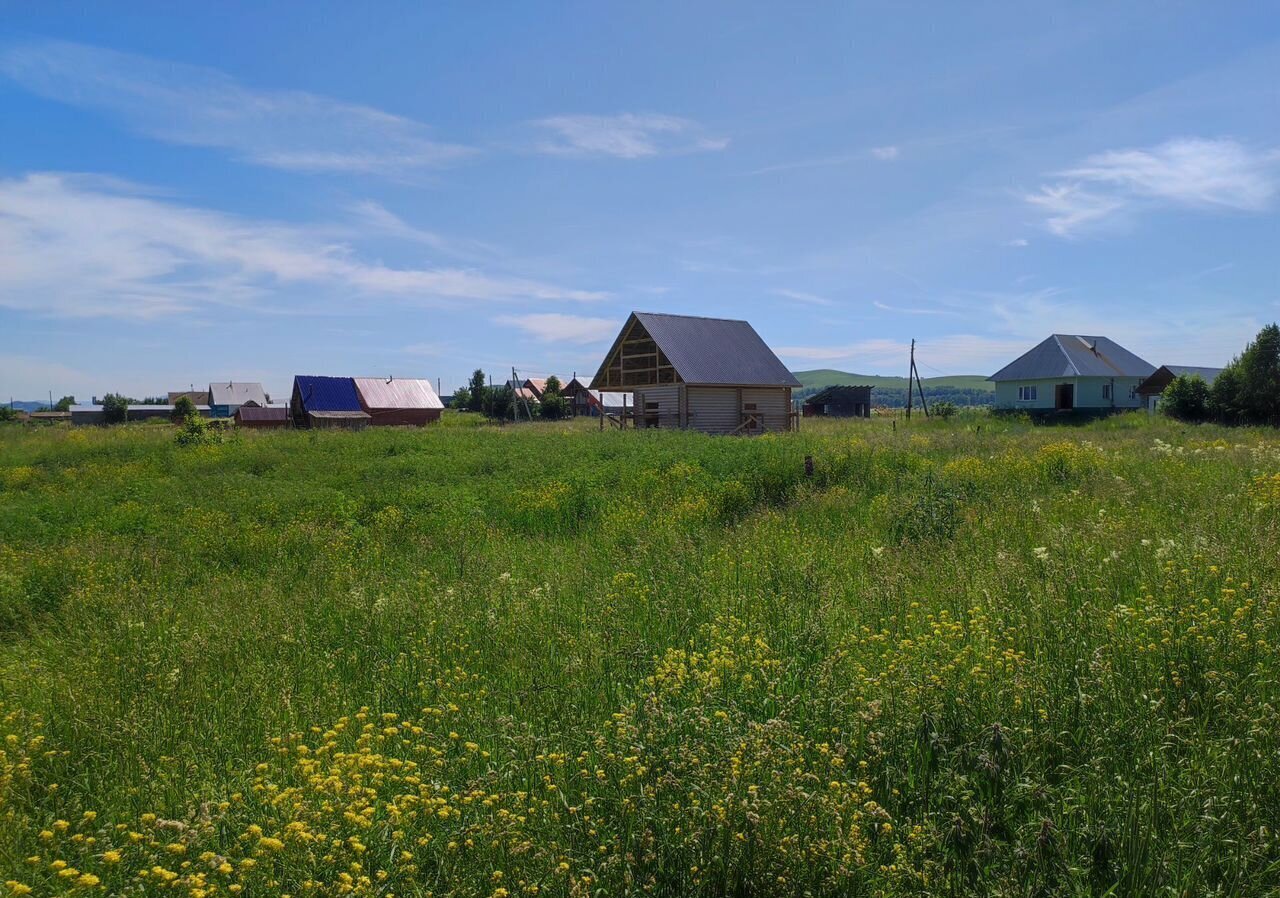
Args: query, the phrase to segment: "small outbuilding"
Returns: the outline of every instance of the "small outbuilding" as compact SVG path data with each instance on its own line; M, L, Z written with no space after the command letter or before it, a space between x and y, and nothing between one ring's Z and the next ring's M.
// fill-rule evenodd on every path
M805 417L856 417L869 418L871 414L871 392L873 387L869 385L834 385L826 388L804 400L801 413Z
M254 382L237 382L229 381L209 384L209 401L212 417L227 418L234 416L236 410L242 406L266 407L269 403L262 384Z
M406 426L421 426L439 421L444 405L428 380L417 378L353 378L361 407L370 417L370 423L375 426L401 425Z
M1137 393L1144 405L1150 412L1155 410L1164 391L1175 378L1182 376L1201 378L1207 385L1211 385L1221 372L1222 368L1172 365L1163 365L1137 386Z
M321 411L312 411L308 415L309 427L316 429L331 429L362 430L370 424L371 418L367 413L360 411Z
M72 416L70 411L36 411L30 413L27 418L27 422L35 424L47 424L68 423L72 423Z
M746 321L670 314L632 312L590 384L593 390L634 394L633 415L634 426L691 429L713 434L755 434L793 429L791 391L801 385Z
M180 398L188 398L196 406L210 406L210 393L207 391L198 391L190 390L188 391L168 391L168 404L175 405Z
M284 428L289 426L291 422L288 408L284 406L271 406L267 407L249 406L242 406L235 412L234 419L236 426L251 429L261 429Z

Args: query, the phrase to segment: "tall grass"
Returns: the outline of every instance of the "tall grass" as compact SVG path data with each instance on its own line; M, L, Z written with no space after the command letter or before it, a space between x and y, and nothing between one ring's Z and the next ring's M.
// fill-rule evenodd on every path
M599 432L580 424L241 434L222 444L178 447L168 427L0 432L0 882L13 894L355 895L820 894L1266 894L1280 891L1280 641L1280 442L1273 432L1178 427L1134 415L1069 429L964 414L947 422L807 422L804 433L746 440L670 432Z

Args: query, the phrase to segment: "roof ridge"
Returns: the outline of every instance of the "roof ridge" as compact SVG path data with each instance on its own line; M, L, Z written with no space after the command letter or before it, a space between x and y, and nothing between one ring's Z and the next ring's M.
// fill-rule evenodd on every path
M661 312L652 312L633 310L632 315L644 315L666 317L680 318L713 321L721 321L748 324L749 322L745 319L738 319L715 316L697 315L691 315L679 313Z
M1070 354L1062 344L1062 337L1067 336L1078 336L1080 335L1052 334L1051 337L1063 355L1071 369L1077 377L1082 376L1078 366L1076 366Z

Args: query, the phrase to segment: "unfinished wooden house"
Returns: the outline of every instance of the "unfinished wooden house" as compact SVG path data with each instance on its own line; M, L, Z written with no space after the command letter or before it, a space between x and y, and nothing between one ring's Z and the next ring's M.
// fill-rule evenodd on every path
M792 430L794 419L790 392L801 385L746 321L667 314L632 312L592 382L590 389L634 394L630 417L636 427L686 428L714 434L752 434Z

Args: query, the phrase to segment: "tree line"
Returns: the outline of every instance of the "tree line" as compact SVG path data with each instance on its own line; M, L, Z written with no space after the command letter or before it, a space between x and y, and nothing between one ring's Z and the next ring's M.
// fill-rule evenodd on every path
M457 389L453 396L452 408L480 413L493 420L515 420L524 415L530 418L540 418L544 420L558 420L569 417L571 410L569 399L562 394L563 387L559 379L553 375L548 377L541 398L537 399L519 396L510 382L495 386L487 383L488 377L482 369L475 369L467 386Z
M1161 395L1160 408L1167 416L1189 422L1214 421L1226 424L1280 426L1280 326L1274 323L1264 327L1242 353L1223 369L1210 384L1198 375L1182 375L1172 381Z

